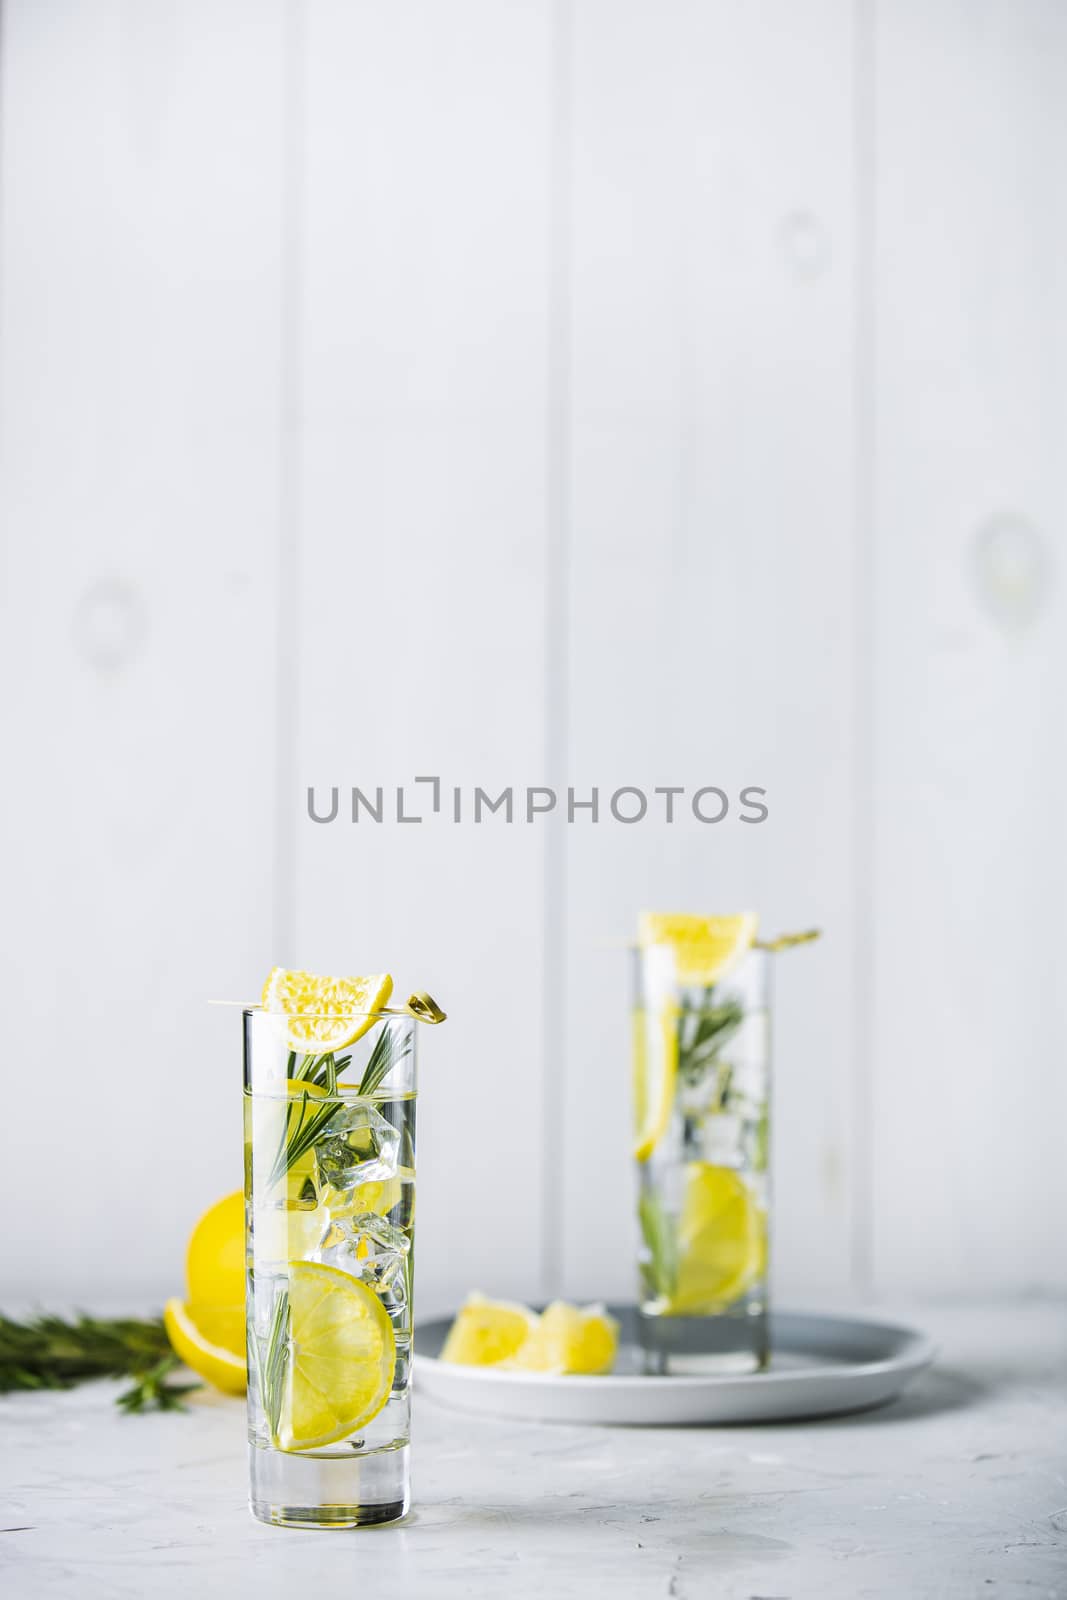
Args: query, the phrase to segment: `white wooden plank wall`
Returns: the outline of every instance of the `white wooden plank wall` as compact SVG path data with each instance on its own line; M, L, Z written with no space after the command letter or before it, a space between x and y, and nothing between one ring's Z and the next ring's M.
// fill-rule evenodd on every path
M235 1023L207 1009L210 994L239 993L270 959L278 453L281 16L278 4L170 0L153 6L49 1L3 6L0 261L4 746L8 757L0 813L7 1114L0 1118L0 1176L9 1226L0 1255L5 1292L88 1303L106 1295L160 1296L180 1281L184 1242L197 1208L240 1181Z
M1067 1015L1060 973L1066 883L1060 798L1067 745L1067 630L1064 610L1067 404L1067 199L1063 178L1067 138L1067 11L1054 0L985 0L979 4L911 1L881 8L878 16L876 311L877 338L876 529L876 992L872 1022L875 1153L873 1210L879 1283L939 1290L1036 1289L1067 1283L1061 1221L1067 1210L1067 1168L1060 1151L1067 1118Z
M388 963L401 986L438 992L452 1018L424 1039L419 1274L424 1311L476 1286L505 1295L627 1293L632 1253L624 939L642 905L757 906L770 929L823 924L825 944L782 961L776 980L776 1286L795 1302L851 1289L1062 1288L1065 1009L1055 971L1065 874L1054 805L1064 754L1063 600L1067 15L1055 0L618 0L268 1L4 0L0 145L0 417L6 780L0 791L8 1083L33 1095L58 1049L66 1088L44 1136L0 1118L0 1183L8 1213L32 1203L36 1227L4 1244L4 1292L44 1299L158 1295L175 1285L190 1217L239 1179L236 1026L202 1006L209 994L250 992L273 959L329 968ZM608 795L621 784L767 788L766 824L449 822L450 791L553 782ZM347 820L351 785L430 811L424 776L440 776L444 811L416 826ZM342 790L336 823L307 819L306 786Z
M835 0L813 6L600 0L575 8L570 606L570 767L577 786L720 785L735 801L722 824L702 825L686 807L678 821L572 826L567 857L569 969L563 1127L567 1289L627 1292L634 1281L626 959L608 941L632 933L642 906L758 908L770 929L824 925L827 945L783 961L778 975L776 1259L787 1287L839 1287L850 1274L849 1145L854 1049L851 836L853 505L851 430L853 294L852 43L850 7ZM737 796L749 784L767 789L770 817L761 825L740 823Z
M548 7L481 0L395 5L316 0L305 9L307 136L304 160L299 549L299 721L293 782L408 790L408 813L428 813L422 825L298 821L295 958L321 968L387 964L399 986L429 988L451 1015L446 1026L423 1033L418 1278L423 1305L447 1304L464 1285L517 1294L536 1288L541 1236L542 951L544 836L531 826L451 822L452 789L540 782L545 737L546 337L551 78ZM413 785L416 775L441 778L442 813L432 815L430 787Z

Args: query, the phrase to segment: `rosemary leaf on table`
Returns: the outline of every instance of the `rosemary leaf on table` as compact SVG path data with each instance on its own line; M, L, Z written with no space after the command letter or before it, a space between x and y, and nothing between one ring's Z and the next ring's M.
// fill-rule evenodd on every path
M176 1385L166 1379L180 1364L171 1348L161 1319L103 1319L81 1314L68 1318L46 1313L22 1321L0 1314L0 1392L69 1388L83 1381L106 1377L131 1377L134 1385L117 1399L126 1412L178 1409L186 1391L199 1385Z
M161 1358L159 1362L135 1381L132 1386L117 1397L116 1402L126 1414L135 1414L154 1409L162 1411L185 1410L184 1399L185 1395L202 1386L199 1382L183 1383L173 1383L166 1381L170 1374L181 1366L178 1357L172 1353Z

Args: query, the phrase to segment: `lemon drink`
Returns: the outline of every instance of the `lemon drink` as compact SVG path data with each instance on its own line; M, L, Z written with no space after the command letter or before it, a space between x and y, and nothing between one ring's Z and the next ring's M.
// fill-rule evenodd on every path
M326 979L275 969L264 991L264 1006L245 1011L245 1165L248 1411L252 1512L263 1521L292 1526L349 1527L394 1520L408 1510L415 1163L416 1017L389 1007L390 978Z
M639 1227L639 1328L648 1371L754 1371L768 1362L767 1269L768 1241L768 959L755 945L755 916L715 917L648 915L642 916L638 947L634 950L633 1075Z

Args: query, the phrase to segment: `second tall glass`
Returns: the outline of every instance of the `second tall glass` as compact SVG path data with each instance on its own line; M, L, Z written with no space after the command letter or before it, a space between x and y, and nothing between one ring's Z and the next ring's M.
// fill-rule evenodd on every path
M639 1266L639 1327L647 1371L756 1370L767 1363L769 1353L767 1312L769 1089L769 960L765 952L752 949L721 979L705 983L684 969L673 946L654 943L633 950L633 1013L638 1213L641 1235Z

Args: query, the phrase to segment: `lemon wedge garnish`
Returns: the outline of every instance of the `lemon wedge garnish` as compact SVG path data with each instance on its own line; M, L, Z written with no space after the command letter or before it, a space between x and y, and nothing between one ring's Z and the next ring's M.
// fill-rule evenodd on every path
M245 1305L228 1307L202 1306L172 1298L165 1303L164 1324L174 1351L186 1365L217 1388L231 1394L243 1394L246 1386L245 1335Z
M640 915L638 941L641 946L668 945L674 950L676 976L680 982L711 985L720 981L730 972L753 945L758 929L758 917L753 913L724 916L702 916L645 912Z
M351 977L320 976L301 970L273 967L265 983L262 994L263 1009L280 1017L279 1027L290 1049L305 1053L335 1051L356 1041L371 1028L392 993L392 977L387 974Z
M277 1441L283 1450L310 1450L338 1442L368 1424L383 1409L391 1394L396 1358L395 1336L389 1316L377 1295L359 1280L333 1267L312 1262L292 1262L288 1269L290 1349Z
M741 1175L732 1168L701 1162L690 1162L685 1167L683 1201L677 1231L678 1267L674 1293L667 1299L666 1310L678 1314L710 1313L733 1303L764 1274L767 1258L766 1214Z

